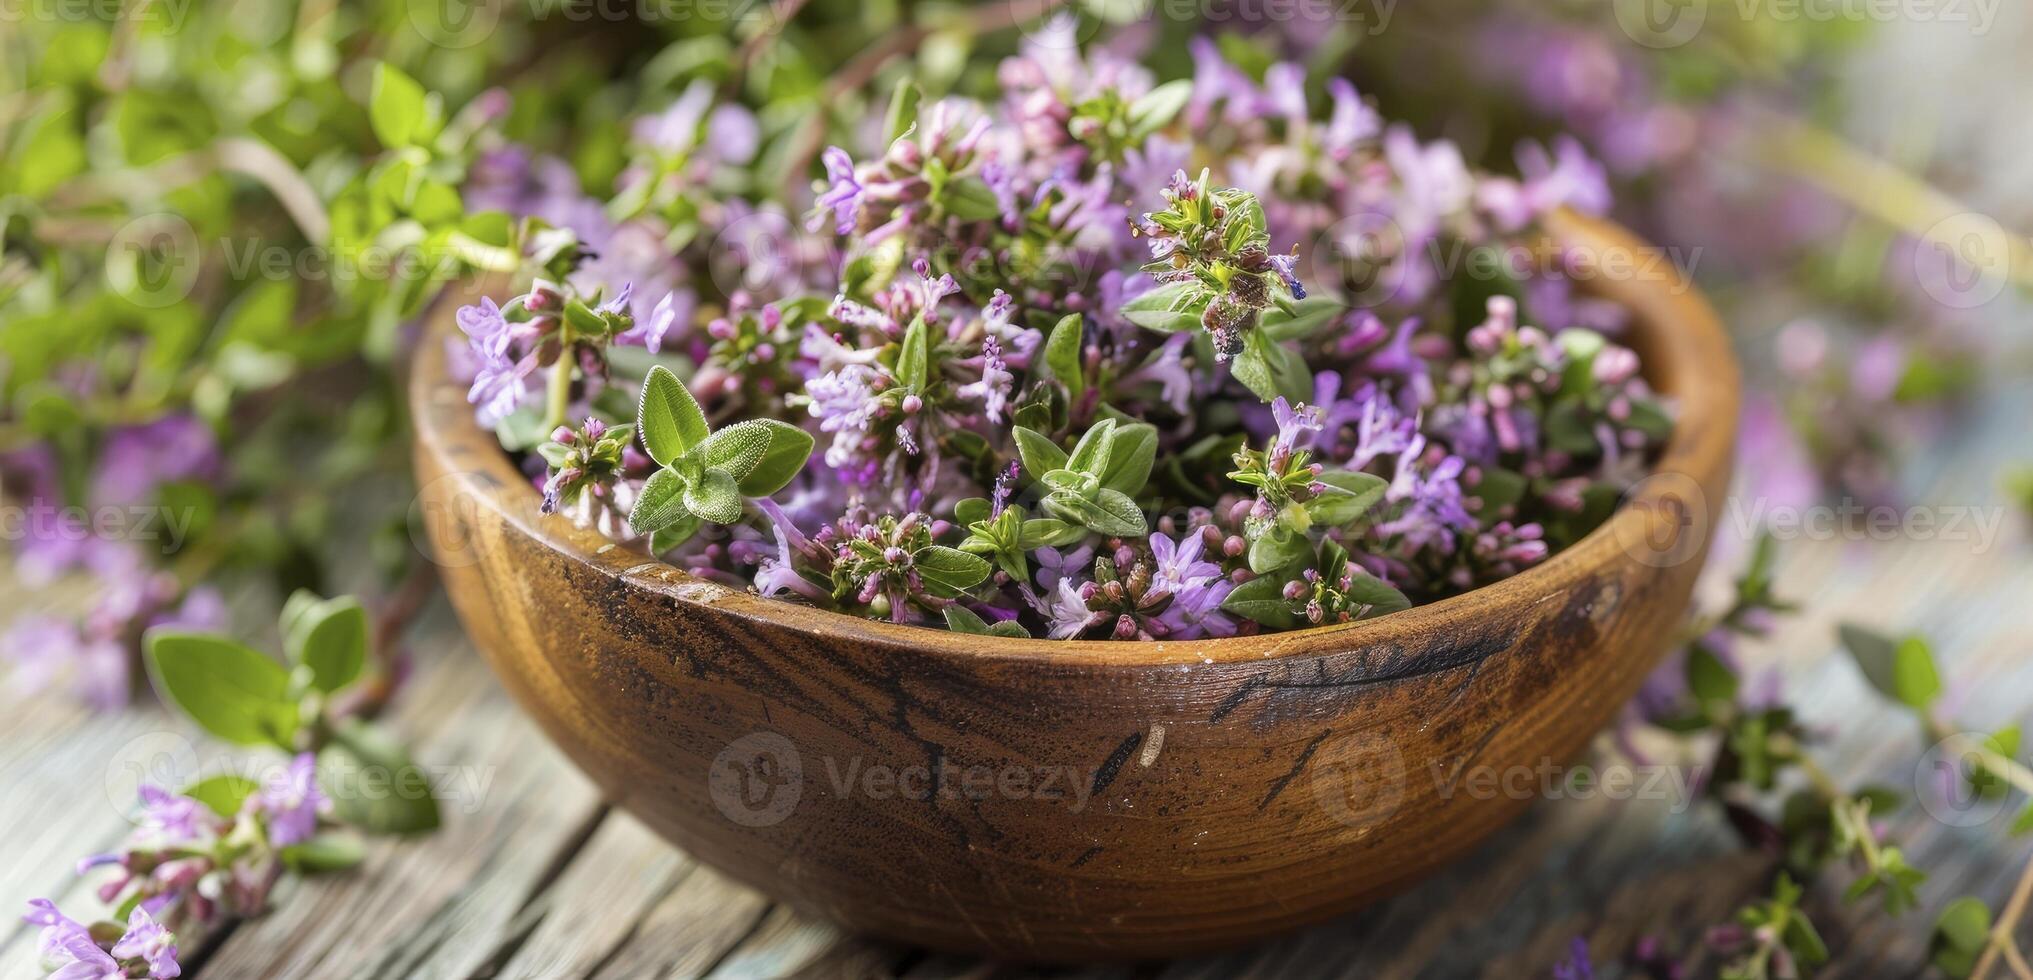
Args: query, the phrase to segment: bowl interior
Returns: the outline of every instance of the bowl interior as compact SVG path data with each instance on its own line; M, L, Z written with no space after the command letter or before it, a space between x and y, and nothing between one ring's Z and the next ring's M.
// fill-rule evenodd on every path
M1249 662L1322 654L1349 647L1348 631L1362 631L1365 642L1429 636L1477 607L1534 603L1577 577L1608 564L1651 563L1656 541L1697 555L1707 532L1705 493L1717 492L1730 463L1739 399L1737 372L1724 331L1705 302L1660 250L1603 221L1563 212L1549 222L1550 235L1584 260L1575 277L1585 290L1633 310L1629 335L1618 338L1640 354L1648 383L1673 401L1676 427L1648 477L1632 490L1612 517L1579 541L1530 569L1489 586L1371 620L1266 635L1157 642L1027 639L977 636L869 620L761 596L697 578L567 520L538 513L539 495L473 417L462 387L448 377L442 343L425 343L414 384L418 434L426 449L448 455L461 493L477 494L523 532L565 555L597 567L675 602L709 605L720 615L787 626L824 638L964 657L1098 668ZM1417 663L1400 663L1395 670L1418 670Z

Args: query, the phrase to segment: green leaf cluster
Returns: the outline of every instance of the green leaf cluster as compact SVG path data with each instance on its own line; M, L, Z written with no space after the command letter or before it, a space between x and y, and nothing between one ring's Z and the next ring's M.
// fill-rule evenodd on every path
M333 715L335 701L368 677L369 624L361 604L353 597L324 598L299 590L285 604L279 624L285 656L282 662L223 636L158 628L147 635L145 660L152 683L164 700L221 741L246 746L266 746L290 753L309 751L317 755L320 780L340 822L371 833L412 833L437 827L438 807L427 781L401 744L363 719ZM184 791L229 818L257 787L250 779L222 774L198 782ZM345 865L346 842L321 835L289 858L308 871Z
M755 419L711 431L700 406L676 375L661 365L652 368L643 386L636 426L647 452L660 468L645 484L631 512L630 525L639 534L654 536L653 547L660 552L688 540L704 521L726 525L741 519L743 499L771 495L789 483L809 458L815 444L809 432L775 419Z
M1133 497L1143 491L1156 457L1157 429L1146 423L1119 424L1113 419L1100 419L1084 434L1069 454L1045 435L1021 425L1013 430L1022 464L1048 490L1039 505L1049 515L1070 524L1109 536L1138 537L1148 533L1144 514Z

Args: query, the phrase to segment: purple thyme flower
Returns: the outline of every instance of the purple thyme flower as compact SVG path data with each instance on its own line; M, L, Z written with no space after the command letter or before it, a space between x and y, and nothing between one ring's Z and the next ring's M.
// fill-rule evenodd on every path
M38 943L41 958L56 969L49 976L54 980L115 980L126 976L125 972L111 954L100 948L83 925L63 915L49 899L34 899L29 902L29 911L22 917L25 923L41 927Z
M1554 980L1594 980L1594 971L1588 943L1585 937L1575 937L1570 946L1569 957L1554 967Z
M1172 590L1172 601L1156 619L1169 630L1168 636L1179 639L1191 639L1203 636L1228 636L1234 634L1237 624L1220 608L1236 585L1223 576L1195 580Z
M982 400L984 412L990 422L1000 422L1008 400L1013 390L1014 378L1003 358L1000 342L992 334L984 336L982 343L982 376L979 381L960 386L955 393L961 398Z
M1318 407L1301 404L1294 406L1280 395L1273 401L1272 410L1277 430L1270 452L1272 456L1288 456L1293 450L1306 447L1302 443L1310 444L1310 433L1319 432L1323 428L1322 413Z
M1512 232L1565 205L1593 215L1607 210L1612 199L1606 173L1570 135L1557 139L1551 154L1540 144L1527 140L1517 151L1522 180L1488 177L1479 182L1475 191L1478 206L1490 214L1501 231Z
M761 140L755 119L745 108L734 105L713 106L713 85L704 79L696 79L680 96L661 112L636 119L631 134L634 141L668 156L682 156L698 149L715 161L732 164L746 163L753 156Z
M1403 415L1389 396L1373 381L1360 388L1352 401L1360 403L1360 415L1356 423L1356 448L1346 467L1351 470L1362 470L1378 457L1399 455L1411 446L1418 433L1418 418Z
M1147 362L1121 379L1124 384L1154 383L1159 386L1159 398L1180 415L1188 415L1194 384L1193 374L1184 366L1183 357L1193 339L1193 334L1180 333L1169 336Z
M1269 259L1273 269L1295 299L1305 299L1307 294L1295 271L1298 257L1295 253L1272 254Z
M1068 576L1057 580L1056 588L1041 600L1040 611L1049 621L1048 636L1053 639L1067 639L1076 636L1086 628L1092 615L1078 585Z
M602 202L583 193L577 172L569 162L553 156L534 156L527 147L511 144L481 154L475 162L463 193L468 211L501 211L518 218L535 217L557 228L569 229L586 243L604 243L612 233L613 224L606 214Z
M847 326L881 333L884 337L899 337L903 331L902 326L890 315L873 307L849 299L843 294L839 294L828 309L829 316Z
M265 815L270 842L279 848L307 841L315 833L319 811L327 799L317 784L315 757L310 753L303 753L296 756L284 770L265 779L257 791L248 801L248 809Z
M1374 138L1382 130L1381 116L1372 108L1362 101L1354 85L1345 78L1335 77L1327 80L1327 89L1333 104L1323 141L1323 147L1331 158L1337 161L1344 160L1351 155L1358 144Z
M12 681L22 693L39 693L66 679L74 696L98 710L115 710L128 702L131 684L128 648L115 638L86 634L75 623L49 616L31 616L18 619L0 638L0 656L13 661Z
M130 914L125 934L112 946L111 956L124 960L141 959L147 964L150 977L159 980L178 977L182 971L176 960L178 953L174 935L153 918L145 907L136 906Z
M1038 548L1032 555L1038 566L1036 577L1041 588L1048 591L1055 590L1063 582L1083 575L1090 566L1093 558L1092 546L1082 545L1066 551L1051 547Z
M1416 406L1432 404L1435 397L1434 385L1427 368L1426 359L1415 347L1417 332L1422 323L1420 317L1407 317L1393 330L1388 342L1368 355L1362 365L1362 371L1369 374L1396 376L1404 382L1399 392L1400 404Z
M826 148L822 156L829 186L815 201L819 209L808 225L808 230L817 231L822 224L824 211L829 208L834 214L835 234L846 235L854 230L856 209L866 189L856 178L853 160L844 149L835 146Z
M209 481L217 477L221 461L211 426L191 415L169 415L146 424L113 429L100 455L91 497L96 505L126 506L146 501L162 484L186 481Z
M754 503L767 516L776 544L775 554L762 557L753 580L760 594L769 597L786 591L815 599L823 597L824 591L799 574L794 567L794 559L800 555L810 555L819 549L799 528L790 515L773 500L759 497Z
M468 339L478 365L467 399L476 406L476 414L481 424L491 428L513 413L534 390L530 380L538 365L534 351L523 352L516 349L535 339L536 329L526 324L510 324L494 300L483 297L478 305L463 307L456 313L456 321Z
M1183 534L1177 543L1161 532L1152 532L1147 540L1154 558L1153 586L1177 591L1222 576L1220 565L1200 559L1205 541L1200 534L1190 531Z
M630 328L614 336L614 343L642 347L653 353L658 353L672 332L678 329L681 322L690 320L694 303L693 295L687 290L669 292L655 305L649 317L635 321Z
M180 795L150 784L144 784L139 787L142 809L130 844L159 849L187 846L208 841L222 829L218 817L203 803L193 798Z
M1415 246L1422 247L1437 232L1445 218L1456 214L1469 204L1474 183L1458 147L1444 140L1422 145L1409 127L1400 124L1392 127L1385 134L1383 144L1387 159L1401 186L1395 218L1406 240L1408 252Z
M1398 509L1395 517L1376 526L1376 531L1386 537L1399 536L1414 550L1436 546L1442 550L1452 550L1457 532L1472 530L1476 523L1465 507L1465 495L1458 481L1466 464L1459 456L1445 456L1428 466L1422 464L1427 444L1423 436L1417 436L1398 458L1396 474L1386 492L1386 499Z
M837 469L845 469L861 461L872 441L872 429L883 407L876 395L875 383L885 377L878 369L862 364L849 364L809 380L806 385L810 414L819 420L820 431L833 434L833 441L826 451L825 462Z
M1195 35L1188 43L1195 67L1193 90L1186 112L1188 125L1196 130L1206 127L1215 104L1222 105L1221 120L1231 125L1241 125L1253 122L1262 112L1267 98L1247 74L1224 58L1210 38Z

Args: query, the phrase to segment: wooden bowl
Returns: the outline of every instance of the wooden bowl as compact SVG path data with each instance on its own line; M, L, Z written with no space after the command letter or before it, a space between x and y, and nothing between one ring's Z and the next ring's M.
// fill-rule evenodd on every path
M1677 400L1680 421L1657 469L1605 525L1537 568L1472 593L1358 624L1255 637L1160 643L1014 641L866 621L708 584L538 510L539 496L474 420L461 386L447 379L438 330L412 382L422 509L451 597L468 632L518 702L611 799L702 861L807 912L906 943L1016 958L1058 960L1164 957L1238 944L1330 918L1389 894L1462 853L1522 810L1537 792L1540 767L1569 762L1634 693L1681 621L1729 475L1739 392L1729 344L1708 304L1669 270L1597 280L1592 289L1637 311L1632 337L1654 385ZM1567 216L1555 234L1610 255L1655 255L1617 229Z

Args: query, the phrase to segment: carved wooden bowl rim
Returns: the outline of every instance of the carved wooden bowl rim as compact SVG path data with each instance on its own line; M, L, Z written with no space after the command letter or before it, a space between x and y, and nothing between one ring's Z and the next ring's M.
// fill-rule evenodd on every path
M1263 635L1159 642L990 637L872 620L770 598L701 579L557 516L538 513L539 493L474 419L462 385L448 377L444 341L457 335L448 306L422 345L411 384L417 439L446 465L459 493L486 504L495 517L561 555L702 614L786 627L825 638L946 656L1066 669L1126 669L1198 664L1265 662L1343 652L1356 643L1445 655L1445 649L1412 642L1475 617L1527 609L1589 573L1619 567L1640 573L1683 552L1695 561L1718 509L1700 495L1729 466L1740 396L1737 370L1725 332L1704 299L1675 269L1659 267L1631 278L1603 277L1585 285L1594 293L1632 308L1635 315L1624 341L1639 349L1650 384L1675 403L1676 427L1650 473L1603 525L1538 565L1491 585L1371 620ZM1666 254L1611 223L1564 212L1547 222L1554 237L1571 247L1646 257ZM1394 665L1393 673L1420 674L1426 665L1410 661ZM1643 543L1663 540L1677 543L1654 551Z

